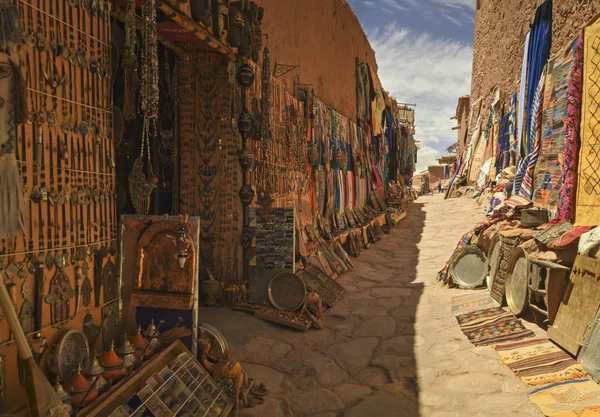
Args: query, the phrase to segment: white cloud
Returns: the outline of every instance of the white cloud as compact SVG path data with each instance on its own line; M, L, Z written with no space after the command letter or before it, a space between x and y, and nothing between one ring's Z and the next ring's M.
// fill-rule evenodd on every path
M395 10L403 11L407 11L410 9L400 4L395 0L381 0L384 5L388 6L388 8L397 9Z
M432 2L444 6L452 8L456 8L467 9L475 10L476 0L429 0Z
M435 149L427 145L421 144L418 152L416 168L416 173L427 169L429 165L438 165L437 159L441 157L442 153Z
M367 0L363 0L363 2L362 2L365 6L370 7L374 7L376 6L376 2L375 1Z
M425 33L416 33L405 29L394 23L383 28L368 33L369 40L376 53L376 57L379 69L378 74L384 88L400 102L417 103L416 114L416 139L421 141L418 167L422 168L435 162L435 158L445 154L445 149L457 140L456 131L451 130L457 123L449 119L455 114L458 97L470 93L472 58L472 46L444 38L437 38Z

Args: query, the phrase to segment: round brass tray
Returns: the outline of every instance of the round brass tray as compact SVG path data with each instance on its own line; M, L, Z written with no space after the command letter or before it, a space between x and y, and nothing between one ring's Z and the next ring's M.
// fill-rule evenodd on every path
M211 348L210 353L215 359L220 360L228 360L230 355L229 347L227 341L223 335L218 329L211 325L203 322L199 324L198 328L199 332L199 338L211 344Z
M295 311L303 305L306 295L306 285L300 276L292 272L281 272L273 277L269 283L268 290L269 299L274 307L283 311Z
M521 247L517 247L513 251L510 258L505 286L505 291L507 303L510 311L516 315L521 315L528 309L528 287L529 263L527 253Z
M452 263L450 273L455 284L464 289L473 289L483 284L487 274L487 263L485 254L475 245L469 245L460 249L458 255L454 258L454 262Z
M499 267L502 243L501 242L499 233L496 233L494 236L490 245L490 249L488 253L487 264L488 262L488 274L486 278L486 284L489 291L491 291L493 286L494 280Z
M87 362L89 358L89 347L87 338L83 332L79 330L70 330L62 336L49 359L49 366L51 371L58 376L61 381L67 381L77 370L80 365L84 368L87 366Z

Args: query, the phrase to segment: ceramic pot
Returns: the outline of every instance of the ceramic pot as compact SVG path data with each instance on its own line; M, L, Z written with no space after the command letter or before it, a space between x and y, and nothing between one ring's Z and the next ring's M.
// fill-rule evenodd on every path
M205 306L213 306L217 304L216 298L218 294L219 290L219 281L203 280L201 286L202 284L203 297Z
M90 388L91 384L81 373L81 369L79 369L67 382L64 386L64 389L71 395L70 402L72 406L78 406L83 400L85 405L89 404L95 400L98 395L98 391L92 388L86 398L86 394Z

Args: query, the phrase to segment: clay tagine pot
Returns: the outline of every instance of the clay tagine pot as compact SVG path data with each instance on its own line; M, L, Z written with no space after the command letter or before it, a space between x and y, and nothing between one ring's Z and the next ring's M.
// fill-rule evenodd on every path
M98 358L100 365L105 369L101 376L107 381L112 380L116 382L122 378L123 374L123 359L117 355L114 349L114 341L113 341L109 350L103 355Z
M71 395L70 404L75 407L84 401L84 405L88 405L96 399L98 395L98 392L95 388L90 390L91 384L81 373L81 367L80 365L77 371L64 386L64 389ZM88 390L90 391L88 395Z
M135 349L134 355L138 360L142 360L142 354L146 359L150 357L154 354L154 347L150 344L148 342L144 337L141 330L141 326L139 326L136 334L129 340ZM149 345L146 347L147 343Z

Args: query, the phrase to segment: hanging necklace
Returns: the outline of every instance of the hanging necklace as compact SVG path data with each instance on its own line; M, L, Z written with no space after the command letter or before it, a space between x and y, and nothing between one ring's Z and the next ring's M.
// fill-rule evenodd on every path
M137 213L145 216L149 213L151 195L156 185L157 180L154 176L152 171L149 138L149 121L144 119L142 138L141 151L140 155L134 162L132 171L129 176L129 186L133 204ZM148 180L143 171L143 161L145 153L145 146L147 150L147 162Z

